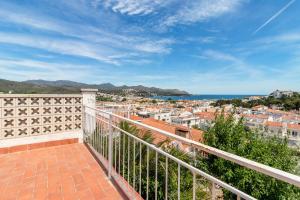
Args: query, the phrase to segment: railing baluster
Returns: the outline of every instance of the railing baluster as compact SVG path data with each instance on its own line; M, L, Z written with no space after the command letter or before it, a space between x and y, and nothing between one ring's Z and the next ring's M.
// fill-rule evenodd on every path
M104 149L105 151L104 144L105 144L104 141L104 125L102 122L101 129L101 138L102 142L101 147L102 151L101 149L101 153L104 159L105 153Z
M96 149L95 146L95 142L96 138L95 133L89 133L93 135L91 135L92 137L92 145L94 149Z
M99 152L99 149L97 143L98 145L98 137L97 128L96 129L93 134L94 136L94 143L93 144L96 151ZM96 126L97 127L97 123Z
M113 139L114 143L113 141L114 145L114 171L117 171L117 142L116 137L117 136L113 135Z
M129 186L130 184L130 138L128 135L127 146L128 146L127 149L128 147L127 158L127 178Z
M119 151L118 158L119 156L118 161L118 170L120 175L120 171L121 167L120 168L121 160L121 138L122 134L120 131L118 139L119 143L118 141L119 144L119 148L118 146L119 150L118 148Z
M149 146L147 146L147 176L146 191L146 200L150 199L148 198L149 196L148 197L149 193L148 195L149 191Z
M103 149L102 140L102 126L100 121L99 124L99 151L101 155L103 155L102 152L103 154L102 147Z
M165 174L166 172L165 177L165 199L167 200L168 198L168 157L166 157L165 166L166 170Z
M96 124L96 129L94 133L94 137L95 135L94 140L94 148L95 148L97 152L99 152L98 139L99 134L98 134L97 130L98 126L97 128L97 121Z
M107 147L106 140L106 124L103 124L103 131L102 129L103 133L102 131L103 141L103 157L106 158L106 145Z
M140 150L140 154L139 158L140 156L139 161L139 193L141 196L141 178L142 180L141 173L142 169L141 165L142 157L142 144L140 141L139 152Z
M122 156L123 154L122 159L123 157L122 162L122 167L123 177L125 180L125 140L126 136L127 135L123 134L123 145L122 150L123 148L123 152Z
M135 163L136 151L135 153L136 149L136 143L134 138L133 140L133 188L135 191L135 179L136 179L135 175L136 177L135 172Z
M103 144L104 142L103 147L103 157L106 158L106 136L105 131L106 133L105 126L104 124L103 127Z
M100 133L101 139L101 154L103 157L104 159L104 133L103 135L104 129L103 131L104 127L104 125L102 121L101 128L101 135Z
M237 200L241 200L240 196L238 194L237 196Z
M95 148L97 152L99 152L98 139L99 134L98 136L99 132L98 134L98 128L97 119L96 121L96 128L94 132L95 137L94 140L95 138L94 144L94 148Z
M177 190L179 191L177 191L178 195L177 193L178 197L178 200L180 200L180 182L181 174L180 169L180 165L178 162L178 173L177 177L178 181L177 182L178 186Z
M196 175L193 171L193 200L196 200Z
M112 167L112 163L113 163L112 159L113 149L113 140L112 142L113 136L112 121L112 117L113 116L109 115L109 122L108 133L108 137L109 141L107 150L108 150L108 171L109 179L111 179Z
M212 197L212 200L216 200L216 186L214 182L212 182L212 187L211 191L212 195L211 193Z
M132 199L135 199L135 192L134 194L135 188L135 140L136 139L132 138L133 142L133 160L132 158L133 162L132 160L133 164L133 185L131 189L132 193L131 191L132 195Z
M109 131L110 130L106 130L106 159L109 160ZM109 127L107 128L109 129Z
M158 153L156 150L155 155L155 200L157 200L157 190L158 182L157 178L158 164Z

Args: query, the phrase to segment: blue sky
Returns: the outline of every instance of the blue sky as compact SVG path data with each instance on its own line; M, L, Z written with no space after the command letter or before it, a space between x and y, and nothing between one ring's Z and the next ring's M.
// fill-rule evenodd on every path
M164 88L179 88L195 94L266 94L276 89L283 89L300 90L300 2L296 0L268 0L262 1L246 0L90 0L0 0L0 78L18 81L32 79L63 80L70 80L91 83L99 83L110 82L117 85L139 85L154 86Z

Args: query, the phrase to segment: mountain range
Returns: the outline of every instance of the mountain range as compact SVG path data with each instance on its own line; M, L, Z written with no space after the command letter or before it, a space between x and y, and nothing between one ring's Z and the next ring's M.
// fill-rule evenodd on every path
M148 87L140 85L136 86L125 86L127 85L120 86L116 86L110 83L94 84L89 84L65 80L50 81L44 80L30 80L19 82L0 79L0 92L8 93L10 91L13 93L79 93L81 88L92 88L97 89L101 92L113 94L132 94L132 95L148 97L151 96L180 96L189 95L188 92L176 89L164 89L153 87Z

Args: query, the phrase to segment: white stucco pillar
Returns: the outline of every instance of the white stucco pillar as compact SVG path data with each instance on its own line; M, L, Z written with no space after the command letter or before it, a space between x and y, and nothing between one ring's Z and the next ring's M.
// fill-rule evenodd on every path
M84 111L83 116L84 114L84 123L83 121L84 129L84 134L86 134L88 135L93 133L96 127L96 94L98 90L99 89L81 89L83 106Z

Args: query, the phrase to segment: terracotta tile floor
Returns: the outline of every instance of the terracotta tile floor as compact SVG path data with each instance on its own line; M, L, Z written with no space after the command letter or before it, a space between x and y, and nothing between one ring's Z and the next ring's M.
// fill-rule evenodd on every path
M115 200L122 199L120 195L108 179L106 175L83 144L78 143L52 147L0 155L0 200L19 200L23 199L38 200L97 200Z

